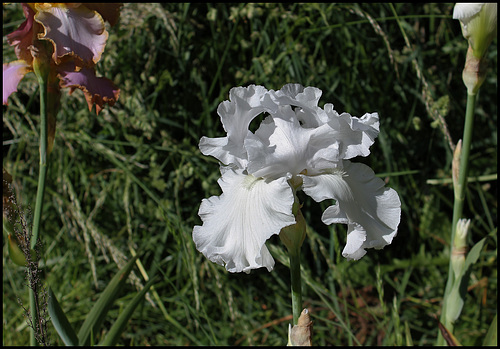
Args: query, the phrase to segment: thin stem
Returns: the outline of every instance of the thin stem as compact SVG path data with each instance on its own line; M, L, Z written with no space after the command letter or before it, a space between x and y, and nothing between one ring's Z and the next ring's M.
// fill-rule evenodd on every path
M45 182L47 171L47 110L46 106L47 96L47 87L45 82L44 86L41 85L40 92L41 107L40 120L40 165L36 201L34 213L34 217L31 241L31 248L34 249L37 242L40 229L41 215L43 207L43 201L45 189Z
M300 316L302 309L302 296L301 281L300 258L300 247L293 251L289 250L291 281L292 306L293 320L293 326L297 325L299 316Z
M30 245L31 249L35 249L37 244L40 229L41 215L43 207L43 201L45 189L45 183L47 171L47 149L48 139L47 141L48 126L47 122L48 116L48 69L40 69L38 65L34 63L35 72L37 76L40 88L40 135L39 139L40 153L40 165L36 200L34 214L32 232ZM39 321L38 301L35 287L29 287L30 310L30 314L33 327L30 334L30 345L34 346L38 345L35 335L36 328L38 327ZM30 280L32 284L36 280ZM35 259L34 263L39 262Z
M458 181L454 189L455 196L452 223L452 227L450 243L450 249L453 249L453 243L455 236L457 223L462 215L465 197L469 164L469 157L471 145L474 117L474 111L477 94L468 94L463 138L462 143L462 150L460 160ZM440 320L443 325L453 334L453 322L447 320L447 315L446 304L455 280L452 264L452 259L450 258L448 278L443 299L443 305ZM444 339L439 331L437 345L445 345Z
M462 143L462 151L460 159L460 164L458 185L455 191L455 195L454 210L452 224L452 232L451 241L453 242L456 228L456 224L460 218L462 214L467 182L468 169L473 127L474 117L474 111L476 100L476 94L472 95L468 94L463 138Z

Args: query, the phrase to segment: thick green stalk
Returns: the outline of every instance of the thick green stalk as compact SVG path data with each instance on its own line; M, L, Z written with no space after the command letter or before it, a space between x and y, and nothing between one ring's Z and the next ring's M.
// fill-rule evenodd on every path
M297 325L299 316L300 316L302 309L302 296L301 281L300 258L300 247L293 250L289 250L291 281L292 310L293 316L293 326Z
M450 255L451 257L455 237L457 224L462 215L466 191L470 149L471 145L474 117L474 111L477 94L468 94L463 138L462 141L462 147L459 166L458 180L455 184L454 189L454 205L452 223L452 227L450 243ZM452 265L452 259L450 258L448 278L443 299L443 305L440 320L443 325L453 334L454 323L447 319L447 313L446 304L453 285L455 281L455 277ZM437 343L439 345L444 345L445 343L443 336L439 332Z

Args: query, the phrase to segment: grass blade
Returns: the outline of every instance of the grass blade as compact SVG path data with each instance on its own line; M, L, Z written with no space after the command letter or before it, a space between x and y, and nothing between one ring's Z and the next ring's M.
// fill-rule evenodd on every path
M497 346L497 331L498 333L497 326L497 316L496 314L492 322L484 340L483 345L488 346Z
M117 342L127 323L134 311L137 306L143 299L146 293L153 284L154 278L147 283L144 287L133 299L127 306L124 311L120 314L118 318L112 326L103 341L98 345L110 346L114 346Z
M60 337L67 346L74 346L78 345L78 338L73 328L69 322L67 318L51 288L48 287L49 300L48 301L48 311L52 322L56 330Z
M89 345L90 336L91 330L95 334L97 333L107 313L117 296L119 292L123 287L132 268L138 256L135 256L115 275L101 295L87 316L78 334L79 341L79 345Z

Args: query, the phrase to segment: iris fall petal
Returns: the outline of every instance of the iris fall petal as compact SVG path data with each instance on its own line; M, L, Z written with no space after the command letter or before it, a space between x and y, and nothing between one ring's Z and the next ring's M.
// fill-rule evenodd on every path
M58 71L61 81L61 87L71 87L71 93L77 88L83 90L90 111L95 103L96 107L96 112L98 115L105 103L113 106L118 99L120 90L115 85L112 81L104 77L96 77L94 70L89 68L83 68L79 71L73 71L74 66L70 63L58 67Z
M295 223L295 219L292 213L293 193L285 178L269 181L249 175L244 174L241 170L235 171L231 169L223 172L222 177L218 180L224 194L218 197L214 196L203 200L199 210L199 214L203 221L203 225L193 227L193 239L197 248L201 252L210 260L226 267L229 272L244 272L249 273L251 269L266 267L270 272L273 268L274 261L265 245L265 241L274 234L278 234L282 228Z
M385 183L374 175L373 171L366 165L345 160L343 164L343 173L339 172L314 176L303 176L303 188L306 193L318 202L327 199L334 199L338 202L324 211L322 219L325 224L340 223L348 223L348 235L346 247L343 252L343 256L349 259L359 259L366 253L365 248L372 248L380 249L391 243L397 232L397 227L400 221L401 204L397 191L385 187Z

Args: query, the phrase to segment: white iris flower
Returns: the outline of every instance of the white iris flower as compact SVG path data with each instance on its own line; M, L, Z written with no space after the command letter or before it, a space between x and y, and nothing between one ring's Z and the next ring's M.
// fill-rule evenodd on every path
M222 195L203 199L198 213L204 224L193 228L193 238L197 248L210 260L226 267L229 272L248 272L252 269L265 267L271 272L275 263L264 242L274 234L279 234L281 229L296 223L292 209L295 199L295 191L301 189L317 202L333 199L337 202L326 209L322 216L324 224L341 223L348 225L347 243L343 251L343 257L356 260L366 254L365 248L381 249L392 242L400 221L401 205L399 197L395 190L386 187L367 165L349 162L352 157L369 155L369 149L379 132L378 113L368 113L359 119L346 113L338 114L330 103L322 108L317 105L323 91L314 87L304 87L298 84L288 84L278 91L268 90L261 86L235 87L229 91L230 100L220 103L218 110L224 129L228 133L226 137L214 138L202 137L199 146L202 154L213 156L221 162L221 177L218 182L222 190ZM255 132L249 130L250 123L261 114L265 117Z

